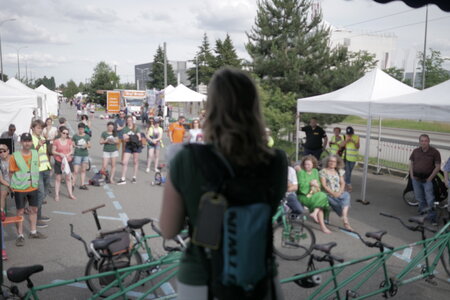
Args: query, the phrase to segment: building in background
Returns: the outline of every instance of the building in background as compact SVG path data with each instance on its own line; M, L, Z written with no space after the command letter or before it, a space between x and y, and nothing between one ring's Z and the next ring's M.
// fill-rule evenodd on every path
M138 90L144 90L147 88L147 84L151 79L150 74L152 70L153 63L145 63L143 64L135 65L134 71L135 73L135 78L136 86ZM190 81L188 80L187 69L187 61L167 61L172 67L174 74L177 79L177 84L181 83L185 85L189 85Z
M330 41L332 47L340 45L347 47L349 51L356 52L363 50L375 55L379 68L384 69L396 66L397 45L397 37L392 33L376 33L364 32L343 28L336 28L331 26L331 37Z

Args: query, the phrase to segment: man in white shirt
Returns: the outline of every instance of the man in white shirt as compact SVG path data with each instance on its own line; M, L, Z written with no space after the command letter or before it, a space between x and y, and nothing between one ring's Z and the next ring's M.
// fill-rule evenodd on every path
M290 166L288 166L288 180L286 196L287 204L291 210L291 213L295 215L302 214L304 213L304 209L297 197L298 183L297 176L296 172L294 168Z

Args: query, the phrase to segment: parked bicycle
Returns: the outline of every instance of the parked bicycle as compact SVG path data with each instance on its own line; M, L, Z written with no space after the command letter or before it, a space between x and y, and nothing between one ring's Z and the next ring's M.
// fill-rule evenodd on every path
M433 185L436 202L440 203L443 202L447 202L448 196L448 190L445 185L444 177L444 173L440 170L433 180ZM410 206L418 206L419 203L415 196L413 189L412 180L408 174L407 179L407 184L402 195L404 202Z
M97 210L105 206L104 204L83 211L82 214L92 212L99 233L97 239L93 241L88 245L84 239L73 231L73 225L70 223L71 231L71 236L83 243L87 255L89 259L85 269L85 276L102 273L115 270L139 265L157 260L158 258L154 256L148 243L149 239L160 237L161 235L159 230L155 224L156 220L147 218L141 219L128 220L126 227L110 231L101 231L101 227L97 213ZM116 293L121 289L137 282L140 278L142 273L151 274L159 271L161 266L157 265L145 270L139 269L122 274L118 281L114 275L88 279L86 282L89 289L95 294L99 293L105 297ZM163 239L163 249L168 253L176 251L181 251L186 247L182 236L177 236L175 240L179 246L175 247L168 246ZM152 228L157 234L147 236L143 228L146 224L150 224ZM146 254L146 261L142 259L141 251Z
M425 266L423 266L421 270L423 274L428 274L426 281L431 283L436 284L433 280L435 276L433 271L439 261L437 260L430 264L430 260L427 254L427 249L428 243L426 242L427 238L425 233L426 231L436 233L437 230L425 226L425 216L418 216L409 218L408 222L414 223L414 225L410 225L405 223L401 218L385 213L381 212L380 215L398 220L403 226L409 230L416 232L420 232L423 243L423 249L425 257ZM442 252L438 253L444 269L448 276L450 277L450 241L446 246L441 249ZM446 232L450 232L447 227Z
M290 260L299 260L310 254L314 245L316 240L314 232L309 226L305 224L303 215L294 215L290 213L290 209L288 208L286 199L283 199L275 214L272 219L273 226L274 252L283 259Z

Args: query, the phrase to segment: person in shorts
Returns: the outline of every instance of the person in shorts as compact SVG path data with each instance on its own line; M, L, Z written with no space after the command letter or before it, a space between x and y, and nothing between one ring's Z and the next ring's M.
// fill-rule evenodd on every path
M80 189L85 190L89 190L85 182L86 175L86 171L88 167L89 159L89 153L87 149L91 147L90 140L90 136L85 132L86 124L82 122L78 124L78 133L73 136L72 139L75 147L73 164L74 166L74 181L73 185L75 186L77 182L79 173L81 176Z
M146 134L148 154L146 173L149 173L150 169L151 163L154 159L154 168L155 172L159 172L158 168L160 149L162 145L162 139L163 131L160 125L160 120L156 121L154 117L149 117L149 126Z
M10 158L9 165L10 178L11 182L11 187L15 194L15 199L17 216L23 217L26 204L28 203L29 207L30 232L29 237L31 239L46 239L48 236L36 231L37 217L37 213L39 204L38 197L39 175L39 156L37 151L31 148L33 145L31 133L23 133L21 136L21 142L22 149L13 153ZM23 231L23 222L16 223L18 237L16 240L16 246L19 247L24 246L25 242Z
M119 141L117 134L114 130L115 126L114 122L108 122L106 131L102 132L100 140L100 144L103 145L103 156L102 171L106 171L107 168L110 161L111 163L110 183L114 184L114 178L116 166L116 160L119 155L117 145Z
M64 172L66 185L70 199L75 200L77 199L73 194L72 184L72 180L73 164L72 165L74 150L74 146L72 141L69 137L69 131L67 127L61 126L59 129L59 137L55 139L52 148L52 153L54 157L55 161L54 167L55 177L55 201L59 201L59 195L61 182L61 178L63 173L63 167L62 163L64 158L67 160L69 168L71 172Z
M138 169L139 159L139 155L142 149L141 138L141 134L139 129L136 125L134 121L132 116L126 116L126 126L123 130L123 139L125 143L125 147L123 159L123 163L122 174L120 180L116 183L119 185L126 184L125 178L128 166L128 162L131 156L133 156L134 167L134 171L131 183L136 183L136 178Z
M6 199L10 191L9 163L10 155L8 146L4 144L0 144L0 187L1 209L1 221L3 222L6 218L6 214L4 210L6 203ZM3 227L2 229L2 259L7 260L8 258L5 245L3 238L4 234Z
M115 120L115 129L119 138L120 142L118 145L118 151L122 151L121 161L122 160L123 161L124 146L123 137L123 130L126 126L126 121L125 119L126 115L124 111L122 109L119 113L119 117Z

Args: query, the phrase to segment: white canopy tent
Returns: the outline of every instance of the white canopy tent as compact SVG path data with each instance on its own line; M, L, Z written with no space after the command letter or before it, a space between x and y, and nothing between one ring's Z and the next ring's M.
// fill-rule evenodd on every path
M168 85L164 90L165 95L167 95L176 89L175 88L175 87L171 85Z
M33 112L38 106L37 95L23 91L8 85L1 81L0 82L0 129L5 132L10 124L14 124L16 127L16 132L19 136L22 133L29 131L32 118L33 118Z
M168 103L172 102L181 103L196 103L206 101L206 96L202 94L196 92L188 88L182 84L180 84L165 96L165 102Z
M384 98L405 95L417 94L417 90L393 78L379 69L374 69L366 74L360 79L345 87L333 92L321 95L306 98L298 99L297 104L297 111L300 116L300 112L339 114L357 115L368 119L367 125L364 167L361 196L362 201L366 202L366 189L368 166L368 161L370 142L371 125L372 117L384 117L384 114L373 114L373 105ZM298 147L299 118L297 118L297 139L296 143Z
M429 88L415 94L392 97L382 99L373 104L372 109L374 115L382 115L387 118L395 118L419 120L442 121L449 122L450 118L450 80Z
M58 93L55 92L49 89L43 85L40 85L39 87L34 90L45 94L46 96L47 101L46 102L48 115L52 115L57 116L58 114L58 106L59 108L58 99Z
M23 91L30 93L34 93L37 97L38 105L38 117L39 117L44 120L48 117L47 106L46 94L42 93L43 92L36 91L30 88L18 80L14 78L10 78L6 83L6 84L16 88Z

